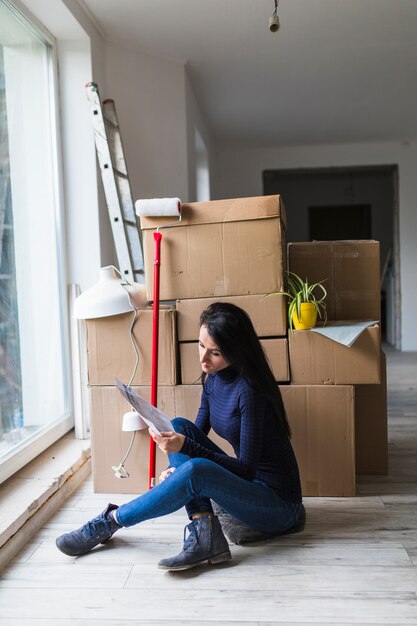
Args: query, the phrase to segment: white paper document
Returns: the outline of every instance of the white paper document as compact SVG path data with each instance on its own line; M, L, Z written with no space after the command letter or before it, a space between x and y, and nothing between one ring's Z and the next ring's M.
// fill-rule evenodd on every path
M350 347L367 327L373 326L379 323L378 321L354 322L335 322L323 327L316 327L309 330L323 335L346 346Z
M148 402L130 387L124 384L119 379L115 378L115 385L120 392L137 412L143 420L155 433L159 435L163 432L169 431L173 431L173 429L170 418L162 411Z

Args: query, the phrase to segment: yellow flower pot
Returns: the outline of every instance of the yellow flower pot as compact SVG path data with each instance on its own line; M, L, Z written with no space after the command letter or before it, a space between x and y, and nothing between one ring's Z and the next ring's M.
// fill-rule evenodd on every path
M301 303L300 308L301 319L298 318L297 309L295 308L292 315L292 320L294 328L298 330L302 330L309 329L316 326L317 316L317 311L316 306L312 303Z

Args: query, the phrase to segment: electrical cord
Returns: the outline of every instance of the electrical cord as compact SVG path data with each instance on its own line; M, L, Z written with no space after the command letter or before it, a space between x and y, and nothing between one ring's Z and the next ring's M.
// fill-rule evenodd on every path
M140 307L135 307L132 302L129 292L126 289L133 311L133 315L130 327L130 338L135 354L135 365L130 379L128 384L129 388L132 384L138 368L139 362L139 350L133 332L135 324L138 318L139 311L147 305ZM133 431L132 437L126 453L121 462L116 466L112 466L116 478L128 478L129 474L125 468L124 465L130 453L133 446L137 431ZM121 286L131 285L127 278L121 275L120 271L114 268L121 278L125 281Z

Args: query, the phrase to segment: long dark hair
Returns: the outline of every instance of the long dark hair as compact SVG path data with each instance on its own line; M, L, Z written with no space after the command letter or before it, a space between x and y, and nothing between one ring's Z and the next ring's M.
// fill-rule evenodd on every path
M224 357L231 365L246 381L253 389L264 394L274 408L280 426L283 433L290 438L291 433L280 391L270 367L249 315L242 309L234 304L222 302L217 302L208 306L202 313L200 317L200 325L205 325L209 335L218 347ZM207 375L203 371L201 379L203 385Z

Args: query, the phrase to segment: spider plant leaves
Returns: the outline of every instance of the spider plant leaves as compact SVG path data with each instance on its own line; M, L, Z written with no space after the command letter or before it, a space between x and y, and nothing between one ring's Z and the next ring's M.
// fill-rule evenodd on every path
M272 295L285 295L288 301L288 313L290 328L294 331L292 319L293 314L296 310L299 320L301 317L301 303L313 303L320 319L323 319L326 324L327 318L325 298L327 297L327 291L323 284L326 279L310 284L307 278L304 280L298 275L293 272L287 272L287 291L274 291L264 296L263 299Z

